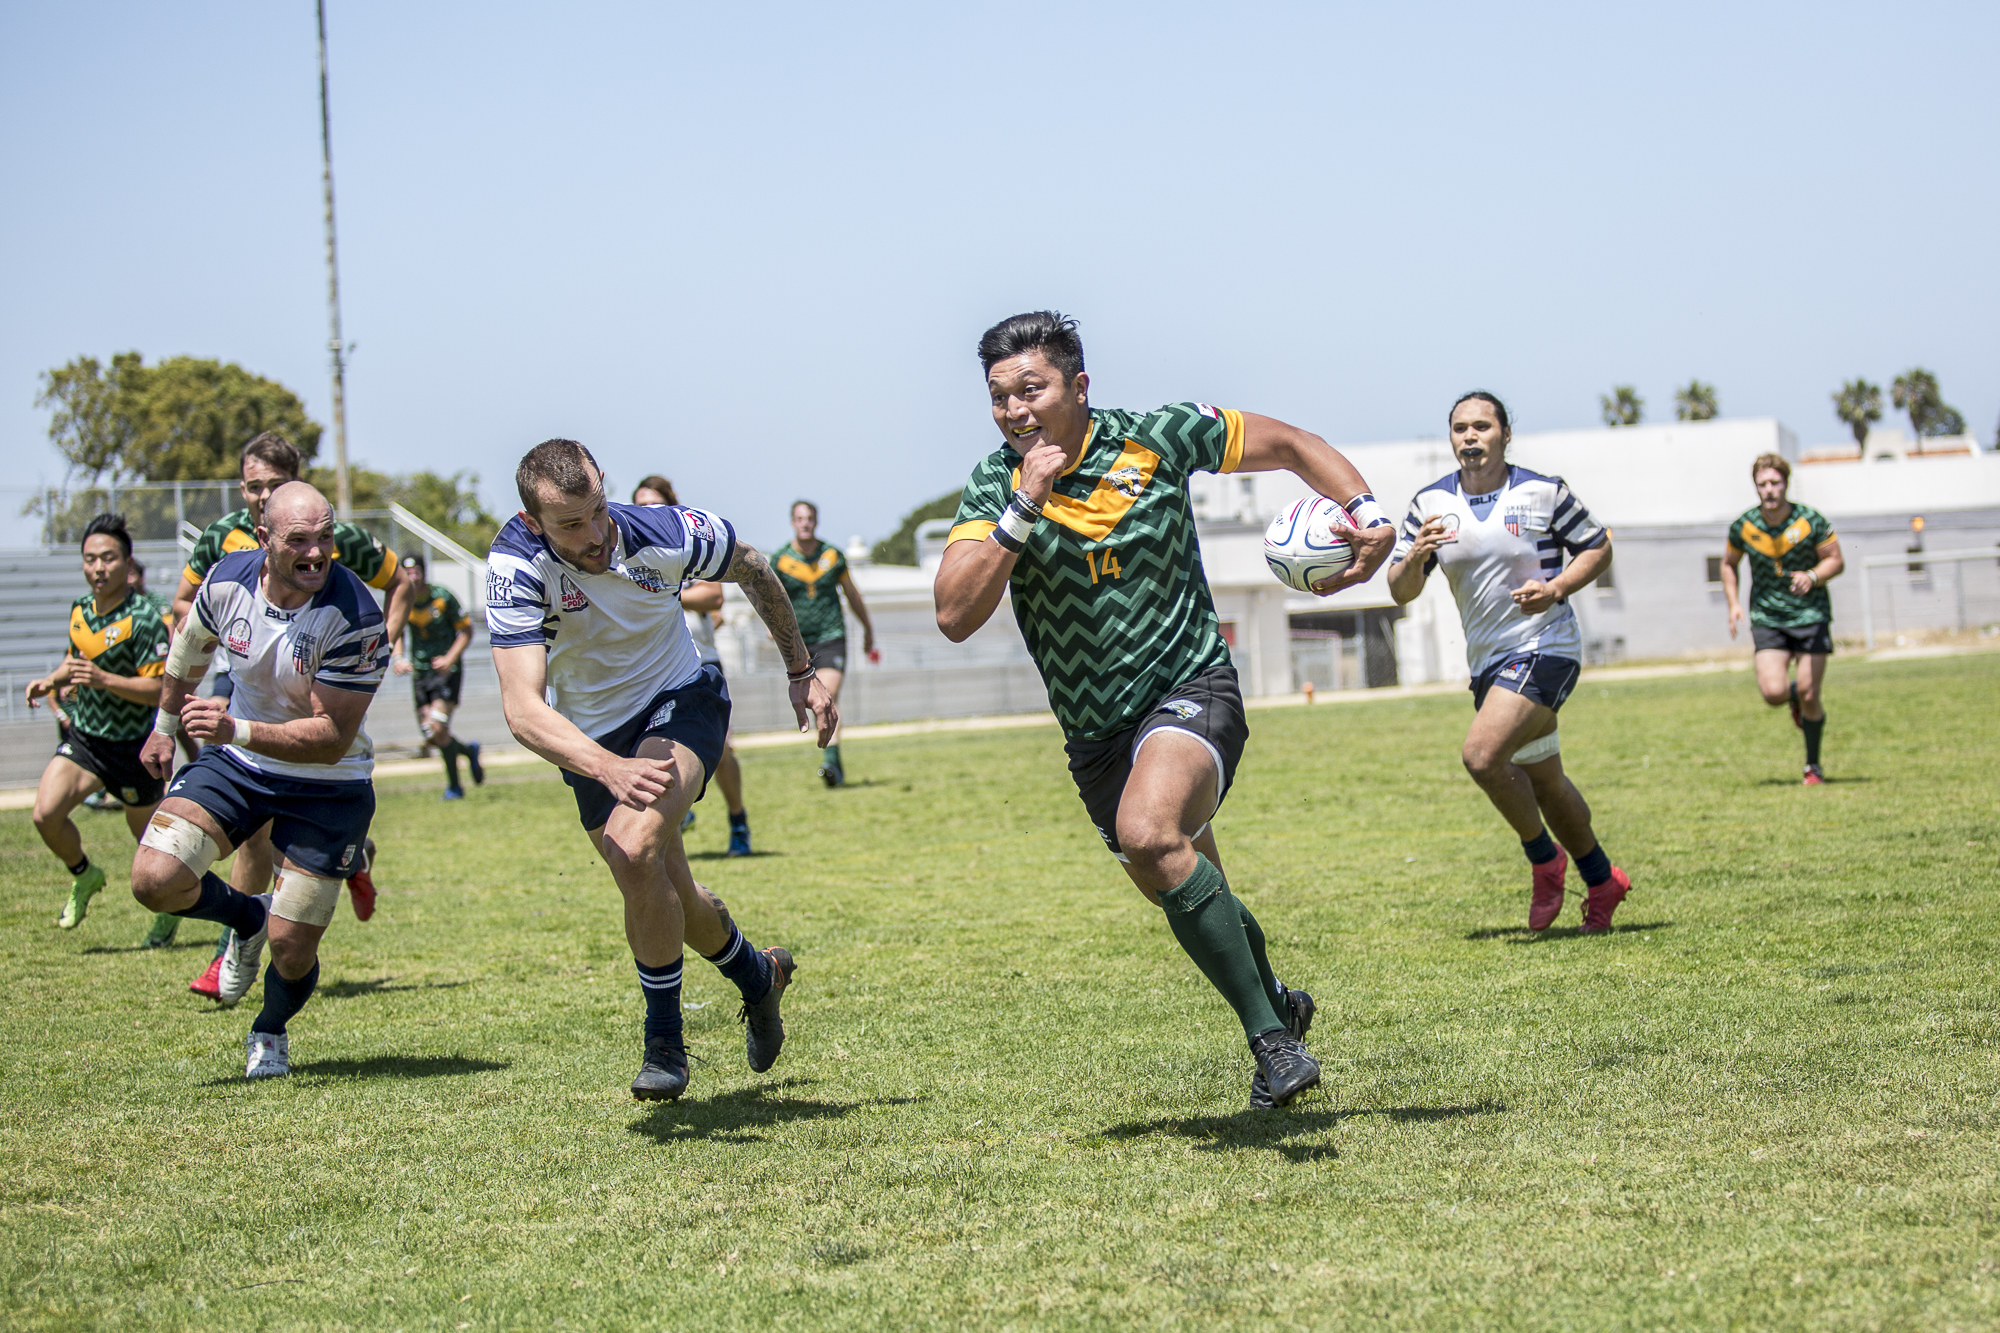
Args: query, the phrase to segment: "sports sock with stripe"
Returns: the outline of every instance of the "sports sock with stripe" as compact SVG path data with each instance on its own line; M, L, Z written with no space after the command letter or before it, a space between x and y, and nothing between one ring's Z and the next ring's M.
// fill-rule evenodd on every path
M672 963L657 968L635 961L646 1009L644 1032L648 1043L657 1038L665 1040L671 1049L684 1050L683 1029L680 997L682 982L682 959L677 957Z
M1805 762L1807 766L1818 768L1820 761L1821 740L1826 719L1824 715L1818 719L1802 718L1802 726L1805 742Z
M1230 890L1221 871L1197 852L1197 864L1187 880L1158 896L1171 930L1185 952L1234 1009L1248 1038L1286 1026L1275 1007L1275 993L1268 979L1268 968L1260 972L1245 923L1246 912Z
M1554 860L1558 854L1558 848L1545 826L1534 839L1522 841L1524 852L1532 864L1541 865Z
M1612 864L1599 843L1590 852L1576 858L1576 865L1586 885L1592 887L1606 882L1611 878Z
M78 864L67 867L73 877L80 877L88 871L91 864L88 856L86 853Z
M265 976L264 1003L250 1030L254 1032L273 1034L285 1034L289 1020L301 1010L312 995L320 975L320 964L316 961L311 970L303 978L291 979L284 978L274 962L268 965Z
M732 921L729 939L721 951L713 955L703 955L736 985L745 1001L752 1004L760 1002L768 993L773 981L771 964L768 957L755 949Z
M245 937L253 936L263 929L266 921L266 908L257 898L240 892L209 870L202 877L199 897L193 905L173 915L216 922Z

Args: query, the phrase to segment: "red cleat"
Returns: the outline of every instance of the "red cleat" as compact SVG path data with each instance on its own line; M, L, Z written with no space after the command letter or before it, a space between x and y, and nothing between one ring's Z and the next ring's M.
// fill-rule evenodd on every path
M1620 869L1613 866L1610 879L1601 884L1588 889L1583 914L1582 934L1604 933L1610 931L1612 915L1632 888L1630 878Z
M1560 916L1565 896L1564 885L1569 859L1562 849L1558 848L1556 857L1552 860L1532 867L1532 892L1529 916L1529 929L1537 931L1546 929Z
M352 905L357 921L367 922L375 911L377 891L368 872L363 870L348 878L347 885L352 895Z
M1818 765L1807 765L1804 770L1802 782L1804 786L1813 787L1824 785L1825 780Z
M197 995L213 1000L219 1001L221 995L219 979L223 956L219 951L204 972L188 986L190 991Z

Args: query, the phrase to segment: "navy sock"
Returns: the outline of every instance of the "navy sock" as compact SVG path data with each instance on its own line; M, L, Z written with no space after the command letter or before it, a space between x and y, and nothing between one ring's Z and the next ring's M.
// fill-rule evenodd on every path
M767 956L757 951L732 922L729 941L721 952L715 955L705 955L739 990L746 1002L756 1004L768 994L773 981L770 961Z
M284 978L273 961L266 969L263 1007L251 1026L250 1031L271 1034L284 1034L289 1020L303 1008L313 993L320 975L320 964L316 961L312 969L303 977L295 980Z
M448 779L448 788L461 788L458 768L459 748L455 741L448 741L439 748Z
M645 1037L649 1045L657 1038L665 1041L673 1051L685 1050L680 997L682 982L682 959L677 957L673 962L662 967L652 967L635 961L647 1010L644 1027Z
M246 937L254 936L265 928L266 908L256 897L238 892L211 871L203 874L200 887L200 896L195 904L174 915L217 922Z
M1823 715L1820 719L1802 719L1805 742L1805 762L1808 766L1819 767L1821 740L1826 718Z
M1523 840L1524 852L1532 864L1541 865L1554 860L1558 854L1558 848L1547 829L1543 828L1533 840Z
M90 861L86 853L78 864L68 867L72 876L79 877L88 871L90 867Z
M732 812L728 815L729 825L732 831L747 831L747 810Z
M1588 853L1577 858L1576 865L1586 885L1594 887L1610 880L1612 867L1608 856L1599 844Z

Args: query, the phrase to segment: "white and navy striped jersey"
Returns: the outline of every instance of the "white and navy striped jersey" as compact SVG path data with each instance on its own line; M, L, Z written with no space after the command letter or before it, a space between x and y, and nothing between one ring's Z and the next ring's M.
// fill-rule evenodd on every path
M219 641L220 659L228 663L234 683L229 712L250 721L283 724L313 716L310 693L315 684L373 695L384 676L390 653L383 615L364 582L343 564L331 562L326 583L304 607L289 611L272 605L260 587L267 553L259 549L229 553L211 567L193 601L194 614ZM313 781L366 781L372 776L373 744L363 726L342 759L331 765L278 760L232 744L224 748L230 758L259 773Z
M681 586L692 579L719 579L733 560L737 540L730 524L708 511L680 506L635 506L613 503L608 506L619 536L608 571L589 575L563 559L517 515L497 535L488 558L487 617L493 647L547 646L550 704L587 735L600 738L627 721L662 690L682 686L697 676L701 665L678 599Z
M1438 548L1425 565L1427 574L1441 565L1459 607L1467 644L1468 664L1474 676L1506 656L1526 650L1581 660L1581 632L1573 609L1563 600L1536 616L1523 615L1510 595L1530 580L1550 580L1563 569L1565 558L1600 545L1608 536L1561 479L1512 465L1500 490L1486 495L1465 495L1456 471L1424 488L1412 499L1391 562L1405 560L1423 524L1441 516L1456 539Z

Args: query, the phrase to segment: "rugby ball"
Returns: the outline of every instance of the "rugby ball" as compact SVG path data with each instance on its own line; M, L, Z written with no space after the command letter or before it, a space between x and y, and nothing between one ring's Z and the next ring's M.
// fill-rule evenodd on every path
M1264 554L1267 564L1280 582L1299 591L1314 592L1314 585L1345 572L1353 562L1355 553L1351 537L1359 531L1345 509L1336 500L1315 496L1295 502L1269 524L1265 535Z

